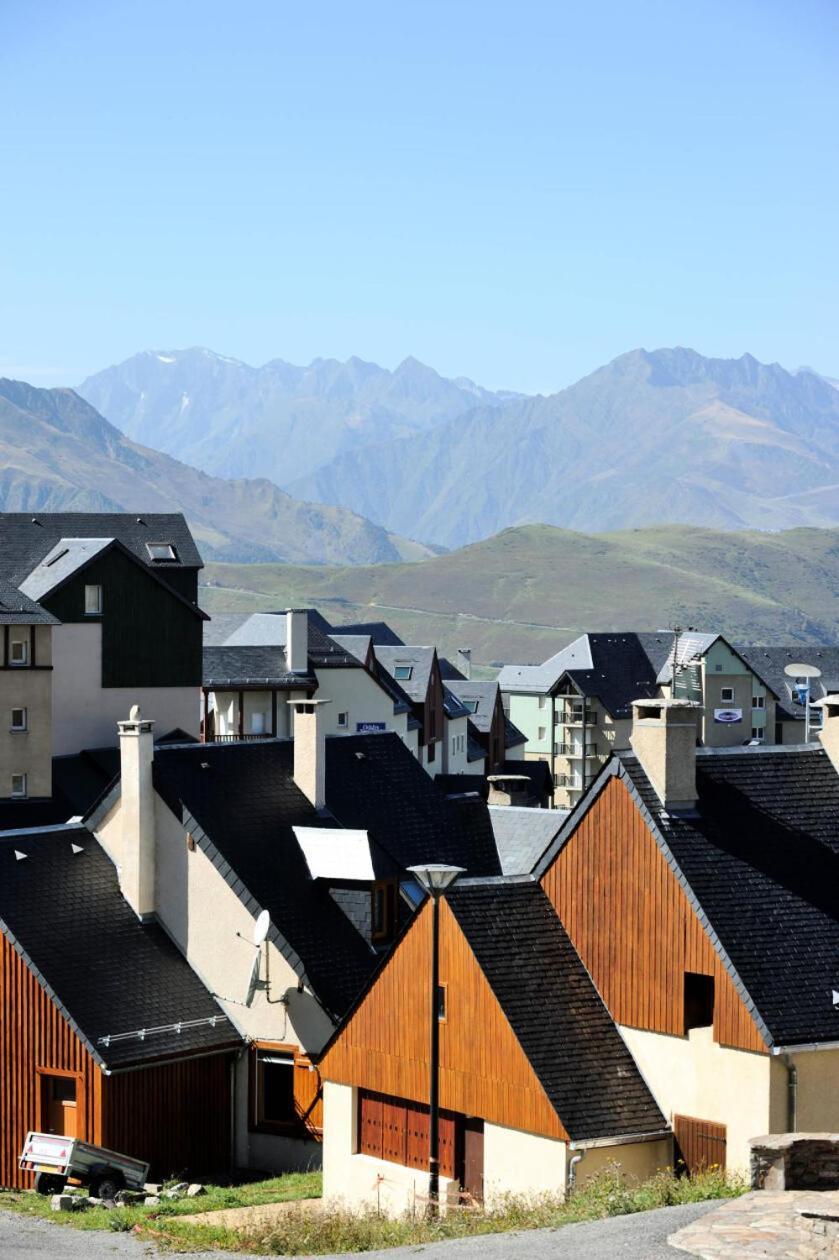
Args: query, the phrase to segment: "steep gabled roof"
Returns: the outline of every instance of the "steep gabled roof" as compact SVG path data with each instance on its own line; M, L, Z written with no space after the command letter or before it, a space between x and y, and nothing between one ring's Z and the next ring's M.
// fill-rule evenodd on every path
M205 646L203 650L203 687L218 689L260 685L269 688L313 688L317 685L313 676L290 673L286 667L286 657L284 648L276 646Z
M9 582L0 577L0 625L35 625L39 624L54 625L59 624L59 620L28 595Z
M505 806L491 805L489 809L489 814L503 875L517 875L530 874L568 816L569 810L553 809L543 809L521 806Z
M812 746L767 746L696 750L698 802L694 814L666 812L635 754L617 752L576 807L537 866L540 877L570 837L610 777L617 775L626 783L656 841L685 892L768 1045L776 1047L839 1041L839 1010L831 998L839 973L839 907L834 889L839 885L839 841L835 825L839 812L839 777L823 748Z
M785 667L795 663L806 663L821 670L821 677L811 679L811 703L839 690L839 647L795 644L788 646L760 646L737 644L736 650L763 683L778 698L777 715L782 720L805 720L805 707L798 702L794 687L794 679L785 674Z
M0 927L97 1060L108 1068L124 1067L176 1056L187 1056L241 1043L237 1032L165 932L155 923L142 924L121 895L116 868L90 833L82 827L67 827L44 831L0 835Z
M401 645L397 647L377 645L374 639L374 649L375 657L383 667L400 686L413 703L422 703L426 699L435 652L434 646L419 646ZM411 673L409 678L397 677L397 670L410 669Z
M370 622L368 623L355 623L332 627L335 633L344 636L357 636L362 635L371 639L375 646L402 646L402 641L386 622Z
M446 896L450 907L510 1025L571 1140L579 1142L601 1138L660 1133L668 1126L623 1040L544 891L534 881L510 882L504 880L456 883Z
M472 725L481 733L489 733L499 692L499 687L497 681L484 681L449 679L445 685L456 696L468 711Z
M147 513L143 514L123 513L38 512L34 513L0 513L0 575L17 585L34 569L61 539L78 538L116 538L146 566L164 574L171 569L200 569L203 563L183 514ZM151 561L146 544L167 542L175 546L176 560Z

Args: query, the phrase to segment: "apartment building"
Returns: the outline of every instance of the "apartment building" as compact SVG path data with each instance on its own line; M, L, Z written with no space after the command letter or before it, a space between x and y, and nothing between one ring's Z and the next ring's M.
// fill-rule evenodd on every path
M52 791L52 635L59 622L47 610L12 585L0 579L0 694L2 698L2 713L0 717L0 800L17 803L34 798L50 798Z
M570 809L580 798L613 751L628 747L632 701L640 697L677 696L697 700L697 738L703 746L715 747L774 741L776 692L739 651L717 634L664 632L583 635L539 666L504 666L498 677L508 717L526 734L525 758L549 762L555 785L555 805Z

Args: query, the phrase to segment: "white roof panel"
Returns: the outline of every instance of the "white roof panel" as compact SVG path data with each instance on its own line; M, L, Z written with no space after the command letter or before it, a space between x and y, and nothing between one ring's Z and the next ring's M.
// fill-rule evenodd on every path
M370 881L375 880L368 833L362 830L294 826L293 830L304 856L313 879L321 878Z

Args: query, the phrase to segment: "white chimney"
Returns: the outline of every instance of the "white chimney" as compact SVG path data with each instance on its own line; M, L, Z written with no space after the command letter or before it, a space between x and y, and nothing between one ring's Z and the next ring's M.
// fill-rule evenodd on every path
M119 876L122 893L140 919L152 915L155 909L155 846L154 791L152 777L154 751L153 740L154 721L142 719L140 708L136 704L131 708L129 720L118 722L120 747L121 777L121 802L120 807L121 853Z
M471 660L472 650L469 648L461 648L457 650L456 659L456 663L459 670L467 680L471 679L471 668L472 664Z
M630 744L661 801L667 810L688 810L694 807L697 799L696 766L697 718L701 708L697 702L680 699L641 699L632 704L633 719L630 737Z
M301 698L288 700L294 716L293 732L293 775L295 783L318 811L325 807L326 747L325 717L321 709L331 701L324 699Z
M308 670L308 610L297 610L289 609L286 613L286 663L288 670L294 673L306 674Z
M823 723L818 736L835 769L839 772L839 694L829 694L822 699L812 703L811 708L819 707L822 711Z

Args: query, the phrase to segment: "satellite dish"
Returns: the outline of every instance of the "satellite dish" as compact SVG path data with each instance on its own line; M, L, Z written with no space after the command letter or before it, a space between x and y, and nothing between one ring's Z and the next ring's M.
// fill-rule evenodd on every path
M266 940L271 924L269 912L263 909L255 921L253 929L253 944L258 947Z
M788 676L794 678L798 677L803 678L816 678L821 677L822 671L816 667L805 663L792 663L785 667L784 673Z
M250 1007L259 981L260 958L260 954L256 953L253 959L247 988L244 1003L245 1007Z

